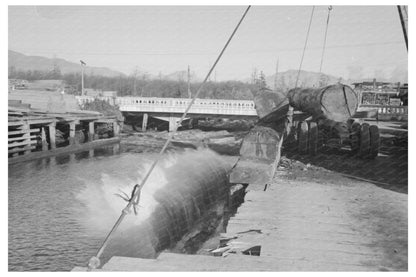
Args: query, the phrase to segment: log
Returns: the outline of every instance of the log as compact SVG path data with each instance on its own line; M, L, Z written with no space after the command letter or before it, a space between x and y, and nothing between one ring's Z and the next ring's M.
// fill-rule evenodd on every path
M319 88L297 88L291 89L288 93L289 104L295 109L311 115L316 119L327 119L339 122L345 122L354 115L358 107L358 99L357 95L351 87L341 84L337 84Z
M282 118L286 117L288 110L289 105L288 104L288 100L286 96L282 93L278 92L274 92L267 90L262 90L254 97L255 107L258 115L261 122L271 122L280 120Z

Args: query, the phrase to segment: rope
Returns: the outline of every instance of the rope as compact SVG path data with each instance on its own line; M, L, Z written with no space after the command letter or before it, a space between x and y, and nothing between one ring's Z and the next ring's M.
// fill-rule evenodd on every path
M319 73L323 72L322 71L322 68L324 56L324 54L326 47L327 34L329 23L330 15L331 9L332 11L332 6L329 6L328 9L328 13L327 17L325 33L324 38L324 40L322 52L320 66Z
M312 9L309 24L306 37L304 46L301 61L299 67L299 68L295 84L295 89L297 86L300 74L301 69L302 67L304 56L307 45L308 40L311 26L314 12L315 6L312 7Z
M96 255L90 259L88 266L88 270L95 269L101 264L99 259L106 247L109 240L120 224L130 209L135 203L134 199L136 199L141 190L157 164L162 158L164 153L172 139L176 133L179 125L182 123L190 109L193 104L200 93L205 84L221 58L245 17L252 5L249 5L246 9L244 13L228 39L214 63L211 67L208 73L195 94L179 121L175 126L173 131L166 141L158 156L153 163L139 186L140 189L136 190L134 194L127 205L122 211L120 216L111 230L105 239L102 245Z

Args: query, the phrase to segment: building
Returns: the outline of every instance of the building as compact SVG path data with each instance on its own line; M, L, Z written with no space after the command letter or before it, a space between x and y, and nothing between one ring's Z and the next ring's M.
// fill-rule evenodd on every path
M390 105L394 106L407 105L407 85L401 87L400 83L382 82L377 82L375 78L373 81L366 81L353 83L354 89L358 95L360 105ZM406 97L406 101L402 100Z

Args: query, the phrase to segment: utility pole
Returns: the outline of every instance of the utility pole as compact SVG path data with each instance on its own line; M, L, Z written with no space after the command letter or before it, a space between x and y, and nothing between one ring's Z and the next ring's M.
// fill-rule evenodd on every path
M278 85L278 71L279 63L279 59L278 57L276 64L276 69L274 83L274 90L277 91Z
M135 95L137 95L137 91L136 84L138 72L138 68L137 65L134 69L133 76L134 80L133 78L133 95L137 96Z
M192 98L190 87L190 67L188 64L187 79L188 93L188 97L191 98Z
M86 63L84 61L80 60L81 66L81 87L82 85L81 91L81 95L84 96L84 68L86 65Z

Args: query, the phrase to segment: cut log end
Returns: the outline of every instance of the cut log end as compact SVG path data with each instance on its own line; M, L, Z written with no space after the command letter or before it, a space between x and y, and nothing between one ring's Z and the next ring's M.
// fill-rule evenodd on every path
M339 122L345 122L356 112L358 105L358 99L356 94L353 89L348 86L341 84L337 84L321 88L296 88L289 91L288 94L289 102L295 109L309 114L316 118L323 118Z

